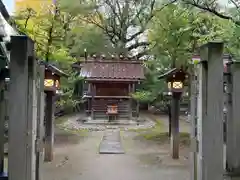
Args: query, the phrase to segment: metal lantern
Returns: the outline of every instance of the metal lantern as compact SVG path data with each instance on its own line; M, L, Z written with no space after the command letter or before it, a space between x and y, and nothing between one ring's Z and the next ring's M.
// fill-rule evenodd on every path
M40 64L45 66L45 70L44 83L44 91L46 92L51 91L57 94L61 93L60 88L60 81L61 77L68 77L68 75L63 72L63 71L59 69L55 66L47 62L41 61L40 60Z
M50 72L46 67L45 71L45 75L44 84L45 91L52 91L56 92L56 89L57 91L60 87L60 76L58 76L58 75L54 73L50 73Z
M168 87L171 92L183 92L183 86L184 88L183 83L182 81L171 81L173 82L168 82Z
M186 73L183 71L178 69L178 70L175 71L170 74L169 75L167 78L168 88L171 92L182 93L184 89L184 82L186 77Z

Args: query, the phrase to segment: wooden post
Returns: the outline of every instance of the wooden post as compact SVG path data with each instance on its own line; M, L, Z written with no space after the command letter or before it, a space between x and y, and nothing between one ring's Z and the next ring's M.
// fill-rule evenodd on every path
M172 122L171 124L172 120L171 121L172 117L171 112L172 107L171 109L171 105L170 102L167 106L168 110L168 126L169 124L168 136L171 137L171 136Z
M47 162L51 162L53 159L53 154L54 136L54 101L54 92L50 91L46 92L46 97L45 116L46 120L45 131L45 149L44 156L45 154L44 160Z
M136 116L138 120L140 113L139 115L140 111L139 113L140 109L139 111L140 106L139 108L140 105L139 100L136 100ZM136 92L136 84L134 84L134 92Z
M232 97L230 93L229 98L230 102L228 102L228 115L229 115L227 123L227 145L226 149L227 155L226 159L227 163L227 170L229 175L232 176L240 178L240 130L239 132L240 123L239 119L240 115L240 109L239 111L240 103L240 95L239 97L240 87L239 81L240 75L240 63L235 61L231 68L232 72L232 83L228 83L232 86L229 87L230 92L232 92Z
M35 180L36 157L35 150L36 131L37 113L37 101L35 81L36 75L36 60L33 58L34 54L34 45L32 41L26 36L11 36L11 46L10 77L9 112L9 147L8 166L9 180Z
M37 147L37 151L36 172L36 180L43 180L41 169L42 171L42 169L44 158L44 146L43 142L44 132L44 108L45 104L44 91L44 77L45 67L44 65L40 65L38 69L37 85L38 85L37 89L38 97L38 101L37 109L38 107L37 114L38 112L37 117Z
M223 180L223 95L224 97L223 90L223 43L209 43L201 48L201 60L203 61L200 67L200 77L199 105L198 107L199 111L199 141L199 163L198 176L199 180Z
M87 116L91 115L91 101L89 97L87 99L87 114L86 112ZM88 91L87 95L89 95L91 91L91 85L92 84L88 83Z
M1 176L4 171L4 148L5 140L4 136L5 122L6 113L5 100L4 96L5 82L5 77L0 77L0 174Z
M172 158L174 159L178 159L179 157L179 117L180 105L180 101L181 93L175 92L173 92L172 101L172 112L171 110L172 117L171 130L172 128L171 135L171 146Z
M132 99L131 97L129 104L129 120L133 119L132 118ZM133 87L134 89L133 85L134 84L129 84L129 96L133 91Z
M94 118L94 111L93 107L94 93L93 95L94 91L93 93L94 89L92 82L90 85L91 95L91 120L95 119Z
M191 172L191 180L197 180L197 128L197 94L198 96L197 87L197 82L195 70L194 69L191 79L191 105L190 109L191 123L191 135L190 133L191 139L191 150L190 154Z

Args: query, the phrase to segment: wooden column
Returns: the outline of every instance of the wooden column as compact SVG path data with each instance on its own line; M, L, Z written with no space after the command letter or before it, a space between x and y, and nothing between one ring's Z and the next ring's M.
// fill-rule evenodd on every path
M5 84L5 77L0 77L0 177L3 174L4 170L4 146L5 140L4 136L5 122L6 113L5 100L4 96Z
M47 162L51 162L53 159L53 154L54 136L54 100L54 92L52 91L47 91L46 94L46 98L45 103L46 101L45 112L45 122L46 120L45 129L45 149L44 156L45 154L44 160Z
M198 123L199 131L199 163L198 176L199 180L223 180L223 95L224 97L223 90L223 43L209 43L201 48L201 60L203 61L200 67L200 81L199 102L198 106L199 112L199 125Z
M168 123L169 127L168 132L168 136L171 137L171 133L172 125L171 126L172 122L171 124L172 120L170 119L172 119L171 110L171 103L170 101L167 105L168 111Z
M37 147L36 153L37 151L36 172L36 180L43 180L41 169L42 171L42 169L44 158L44 144L43 140L44 134L44 108L45 104L44 91L44 77L45 67L44 65L40 65L38 69L37 84L37 88L38 98L37 103L38 101L37 108L38 108L37 113L37 139L36 143Z
M91 82L90 86L91 94L91 119L93 120L95 118L94 115L93 103L94 99L94 86Z
M239 121L240 115L240 109L239 111L240 105L240 86L239 82L240 74L240 63L235 61L231 68L232 76L231 80L229 88L231 94L229 94L229 98L230 102L228 104L228 112L227 131L227 145L226 149L227 155L226 159L227 163L226 167L229 175L234 177L240 179L240 129L239 131L240 125L240 119Z
M88 117L91 113L90 114L91 110L91 107L90 102L91 104L90 98L87 98L87 113ZM87 95L89 95L91 92L91 85L92 84L88 83L88 91Z
M11 46L10 77L9 112L9 147L8 166L9 180L35 180L36 166L35 162L36 162L35 146L36 134L37 112L37 99L35 82L36 74L36 61L33 57L34 50L33 46L34 46L33 42L25 36L11 36Z
M171 131L171 148L172 158L174 159L178 159L179 157L179 117L180 105L180 101L181 93L173 92L172 101L172 107L171 112L172 116Z
M136 100L136 116L138 119L139 115L139 102L140 101ZM134 82L133 87L133 92L136 92L136 84Z
M129 120L133 119L132 118L132 98L130 98L129 107ZM133 91L133 84L130 83L129 86L129 96Z

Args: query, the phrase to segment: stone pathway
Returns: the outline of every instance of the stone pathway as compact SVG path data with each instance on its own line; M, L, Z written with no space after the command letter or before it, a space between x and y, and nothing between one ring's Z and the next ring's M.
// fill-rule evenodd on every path
M143 115L147 120L138 124L140 125L100 125L88 124L88 125L78 122L78 116L70 118L68 120L60 130L56 129L54 160L50 163L44 163L43 175L43 179L50 180L77 180L81 179L86 180L147 180L145 179L152 180L189 180L189 171L188 148L182 147L180 148L180 160L172 160L170 153L170 144L165 144L153 142L138 138L139 132L137 131L128 131L128 129L142 129L150 128L155 125L154 118ZM87 135L82 136L78 133L74 135L68 133L63 129L66 128L76 130L87 129ZM167 122L165 118L160 118L165 122ZM125 154L113 154L121 152Z
M103 138L100 144L99 151L100 154L124 154L124 150L121 143L120 131L119 129L117 130L106 130L104 134Z
M141 140L136 140L137 132L121 131L122 145L124 146L125 154L99 154L98 152L100 143L105 132L103 131L92 131L94 132L89 132L87 137L83 137L79 136L79 142L75 141L75 136L73 141L70 139L74 138L69 135L67 139L61 138L65 141L55 146L54 158L53 162L44 164L43 179L50 180L111 180L167 180L189 180L189 170L188 159L186 159L186 151L181 149L181 155L179 160L172 160L169 153L170 145L162 145ZM116 139L115 135L105 139ZM56 136L56 140L58 140L58 136ZM116 129L117 132L120 129Z

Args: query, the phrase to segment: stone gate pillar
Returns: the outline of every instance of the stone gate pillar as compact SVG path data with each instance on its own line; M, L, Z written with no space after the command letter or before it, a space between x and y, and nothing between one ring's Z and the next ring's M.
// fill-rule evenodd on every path
M229 97L228 108L227 129L227 134L226 153L226 169L230 177L236 177L240 178L240 93L240 85L239 81L240 77L240 62L232 62L234 63L230 65L231 73L231 77L230 75L228 85Z
M36 138L37 116L37 98L35 82L36 78L36 61L34 58L34 43L26 36L17 36L11 36L11 46L10 69L10 81L9 104L9 149L8 166L9 180L36 180L36 151L35 146Z
M41 172L44 160L44 144L43 140L44 136L44 109L45 105L44 90L44 80L45 66L43 65L39 65L37 69L37 88L38 98L37 103L38 101L37 108L37 139L36 143L37 147L37 151L36 157L37 155L36 166L36 180L43 180L42 173L43 172Z
M198 173L198 180L223 180L223 118L223 99L224 96L223 91L223 43L208 43L202 47L200 55L201 59L199 70L199 88L198 111Z
M190 174L191 180L197 180L197 111L198 107L197 109L198 86L197 75L196 77L197 71L197 64L196 66L195 64L194 69L191 79L191 105L190 114L191 120L190 118L191 126L191 134L190 132L191 140L191 150L190 154L191 172Z

